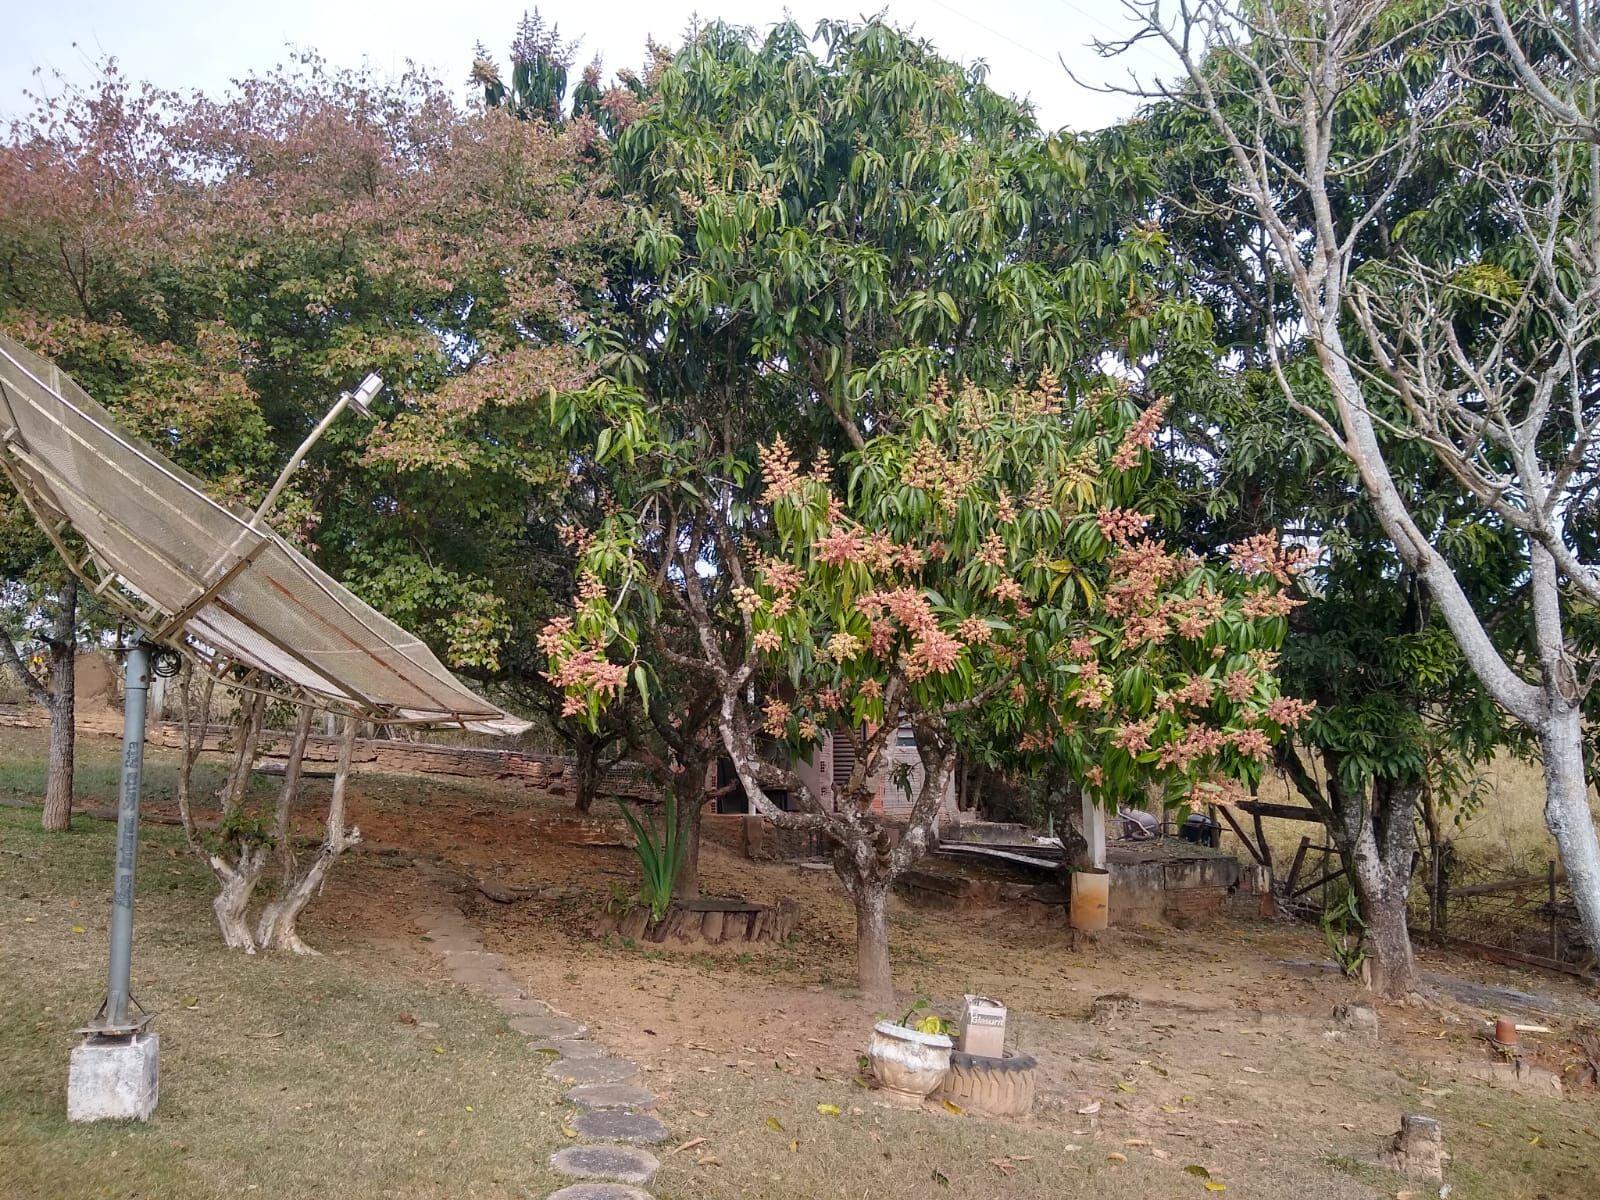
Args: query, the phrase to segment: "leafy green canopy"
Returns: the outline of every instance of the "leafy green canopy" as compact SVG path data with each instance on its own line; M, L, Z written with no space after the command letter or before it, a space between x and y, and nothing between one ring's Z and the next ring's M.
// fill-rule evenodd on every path
M1173 329L1204 319L1199 310L1168 304L1156 289L1163 260L1158 234L1119 226L1120 204L1150 182L1115 146L1039 131L1026 107L987 88L983 71L941 59L928 44L876 22L823 22L814 44L791 22L758 39L748 30L715 23L691 39L660 72L643 111L616 134L612 168L630 204L633 264L612 278L615 311L591 335L609 377L669 405L661 417L686 432L701 422L746 448L782 429L798 447L849 440L895 420L898 397L922 395L940 374L990 383L1096 361L1109 344L1137 358Z

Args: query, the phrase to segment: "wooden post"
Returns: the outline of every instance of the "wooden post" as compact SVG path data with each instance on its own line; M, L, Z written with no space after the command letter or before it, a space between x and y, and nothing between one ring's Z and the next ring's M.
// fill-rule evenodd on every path
M1557 863L1550 859L1547 866L1547 886L1548 898L1550 950L1549 957L1553 960L1560 960L1558 911L1557 906L1558 897L1557 882Z
M1087 845L1087 852L1092 866L1099 869L1104 869L1106 864L1106 828L1105 811L1093 798L1089 792L1085 791L1082 796L1082 822L1083 832Z
M1243 846L1258 865L1270 870L1270 861L1264 852L1264 837L1262 841L1263 849L1258 849L1245 834L1227 806L1217 806L1214 810L1220 813ZM1261 828L1259 817L1254 823L1259 837Z
M1285 886L1286 894L1292 895L1296 881L1302 868L1304 859L1311 845L1311 837L1303 836L1294 856Z
M1263 864L1270 874L1273 868L1271 848L1265 837L1260 813L1252 814L1253 827L1258 847L1261 853Z

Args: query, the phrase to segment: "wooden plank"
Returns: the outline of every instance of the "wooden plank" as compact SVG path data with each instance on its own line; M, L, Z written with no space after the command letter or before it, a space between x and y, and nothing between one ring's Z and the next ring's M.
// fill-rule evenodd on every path
M1491 960L1509 965L1527 965L1562 973L1586 980L1600 982L1600 978L1593 967L1560 961L1536 955L1525 954L1505 948L1449 936L1441 936L1433 940L1465 952L1478 954Z
M1344 874L1344 868L1340 867L1327 871L1315 880L1290 893L1288 899L1293 900L1316 888L1333 880Z
M1305 857L1311 845L1311 840L1309 836L1303 836L1294 856L1285 886L1287 891L1292 891L1298 878Z
M760 910L763 906L746 901L717 899L713 898L694 901L684 906L687 910L697 912L748 913Z
M1228 805L1217 805L1217 809L1257 864L1264 867L1269 865L1267 860L1245 833L1231 813Z
M1565 872L1557 871L1553 879L1547 874L1532 876L1511 877L1497 881L1460 887L1452 887L1449 894L1453 897L1487 895L1531 890L1537 888L1542 889L1565 881Z
M1059 859L1055 860L1031 855L1023 854L974 843L940 844L937 852L942 855L953 854L968 855L1022 865L1041 870L1054 871L1060 867Z
M1263 864L1270 873L1273 867L1271 846L1266 838L1262 824L1262 819L1259 814L1252 814L1253 826L1256 841L1264 860Z
M1251 800L1236 801L1234 807L1255 816L1322 824L1322 819L1314 810L1307 806L1282 804Z

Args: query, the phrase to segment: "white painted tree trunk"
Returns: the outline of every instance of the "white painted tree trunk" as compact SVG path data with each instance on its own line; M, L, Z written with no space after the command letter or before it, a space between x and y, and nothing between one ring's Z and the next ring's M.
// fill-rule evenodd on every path
M1559 849L1562 864L1591 950L1600 950L1600 843L1597 839L1584 769L1582 716L1577 709L1569 709L1551 716L1539 734L1546 789L1545 821Z
M1417 786L1378 780L1373 782L1370 804L1363 810L1358 798L1342 812L1363 917L1376 968L1372 977L1372 987L1387 999L1402 1000L1419 990L1420 985L1409 928L1408 900ZM1380 840L1376 817L1381 813L1386 824Z
M263 908L256 930L256 942L261 948L283 950L299 954L318 953L300 938L297 927L299 916L310 901L320 890L329 872L345 850L360 841L359 828L345 829L346 794L357 722L347 717L326 819L324 840L317 854L303 872L295 877L292 865L286 868L279 896ZM281 841L280 854L285 862L292 863L292 853L288 845L291 829L286 813L292 795L287 778L285 792L281 800L278 828ZM299 764L292 753L291 766L296 784L299 777ZM304 737L297 725L297 744L303 753ZM309 731L310 719L308 714L303 721L304 730Z
M261 949L284 950L299 954L317 954L298 935L297 924L300 914L315 895L319 893L327 875L345 849L360 842L360 830L352 828L347 836L341 836L337 843L324 842L318 853L307 868L282 895L264 907L257 926L256 941Z
M228 948L254 954L256 947L248 922L248 909L256 886L268 863L268 848L264 843L245 847L235 862L231 864L215 853L208 859L221 887L213 902L213 907L224 941Z
M858 972L859 987L864 997L875 1002L888 1003L895 999L889 948L888 903L890 884L886 879L869 878L858 880L852 896L857 924Z
M1589 946L1600 947L1600 841L1589 804L1583 766L1581 717L1576 704L1577 683L1569 655L1561 609L1560 582L1553 556L1538 543L1529 543L1530 589L1541 678L1537 686L1521 678L1501 654L1449 565L1415 525L1391 476L1359 386L1344 357L1343 342L1334 322L1323 326L1321 354L1327 376L1334 386L1352 458L1359 469L1382 525L1403 560L1420 574L1467 662L1492 697L1537 737L1546 787L1546 824L1558 848Z

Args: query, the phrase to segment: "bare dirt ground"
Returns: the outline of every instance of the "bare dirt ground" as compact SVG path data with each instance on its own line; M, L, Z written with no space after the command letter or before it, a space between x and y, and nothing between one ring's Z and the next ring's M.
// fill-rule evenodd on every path
M953 913L904 908L893 913L894 964L903 1006L921 995L952 1017L965 991L1001 996L1011 1008L1011 1041L1039 1059L1044 1079L1035 1113L1025 1121L986 1121L933 1109L909 1113L882 1107L859 1078L859 1060L875 1011L855 993L851 910L830 872L745 861L708 844L701 863L705 891L763 901L796 897L803 917L791 941L748 951L699 952L593 939L587 927L609 898L632 894L638 876L622 846L572 846L551 837L549 819L565 812L555 799L413 778L361 777L353 787L353 818L366 841L307 914L306 937L372 972L432 978L439 968L420 942L415 910L437 894L437 874L416 869L420 859L458 877L561 890L561 895L498 905L469 887L458 896L489 949L502 952L531 992L594 1025L596 1038L642 1063L667 1123L690 1147L669 1155L651 1190L659 1197L1000 1197L1125 1196L1372 1197L1434 1194L1372 1162L1404 1112L1426 1112L1444 1121L1452 1195L1459 1198L1593 1197L1600 1188L1600 1098L1592 1087L1500 1079L1481 1029L1500 1007L1553 1032L1530 1036L1533 1060L1555 1076L1579 1063L1581 1039L1600 1022L1595 996L1569 980L1422 952L1439 985L1425 1005L1382 1008L1374 1039L1329 1036L1333 1005L1367 999L1356 984L1305 964L1327 958L1317 931L1304 926L1226 920L1190 929L1115 930L1096 944L1074 946L1066 930L1027 923L1010 910ZM1121 990L1138 1003L1108 1026L1088 1020L1094 997ZM167 756L153 753L151 811L171 808L162 784ZM1457 983L1537 994L1514 1009L1499 994L1450 990ZM115 756L113 741L88 735L84 755ZM11 748L34 733L0 730L0 765ZM306 801L304 833L313 837L321 783Z

